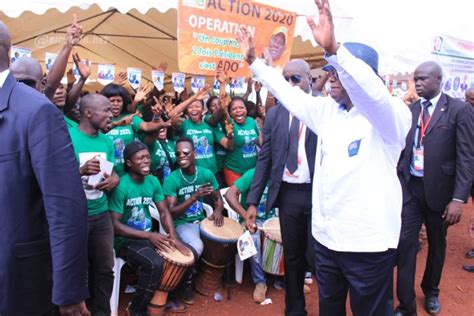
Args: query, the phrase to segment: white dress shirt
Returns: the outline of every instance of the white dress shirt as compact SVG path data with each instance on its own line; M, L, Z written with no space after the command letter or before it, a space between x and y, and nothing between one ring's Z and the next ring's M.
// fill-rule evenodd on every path
M353 56L342 44L336 54L327 58L329 63L337 70L341 82L346 89L354 106L349 112L339 106L331 97L314 97L305 93L298 87L292 87L281 75L258 59L250 67L256 76L285 107L318 135L318 141L313 188L312 233L316 240L331 250L350 252L380 252L397 247L401 225L402 193L396 170L398 160L411 124L411 112L402 100L391 97L383 83L363 61Z
M293 174L290 173L285 165L282 181L289 183L297 184L310 183L311 179L306 153L306 126L300 121L300 131L298 139L298 151L297 153L298 157L298 161L297 168ZM289 127L290 128L293 116L290 112Z
M2 72L0 72L0 88L2 88L10 71L11 70L7 69Z

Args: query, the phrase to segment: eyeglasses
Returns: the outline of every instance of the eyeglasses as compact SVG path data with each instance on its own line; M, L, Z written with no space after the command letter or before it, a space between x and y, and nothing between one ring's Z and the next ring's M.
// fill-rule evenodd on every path
M187 156L188 156L192 153L191 152L190 150L184 150L180 151L176 151L176 156L178 157L182 155Z
M300 75L295 74L295 75L288 76L284 76L285 80L289 82L291 81L291 82L295 84L299 84L302 80L302 76Z

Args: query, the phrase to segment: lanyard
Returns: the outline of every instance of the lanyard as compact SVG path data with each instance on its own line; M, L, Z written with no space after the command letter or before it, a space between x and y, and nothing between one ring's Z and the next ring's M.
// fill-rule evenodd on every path
M420 140L420 146L423 142L424 138L426 134L426 131L431 121L433 115L430 115L430 116L427 122L425 123L423 118L424 116L424 107L422 107L422 109L420 113L420 119L419 117L420 123L420 135L421 133Z

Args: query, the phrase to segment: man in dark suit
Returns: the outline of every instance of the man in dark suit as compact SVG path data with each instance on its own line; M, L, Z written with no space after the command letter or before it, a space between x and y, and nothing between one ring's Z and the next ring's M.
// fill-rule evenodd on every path
M86 284L87 254L87 214L86 201L79 175L70 138L61 114L55 106L45 97L33 89L15 80L8 70L9 60L8 54L11 43L9 32L6 26L0 22L0 133L1 137L0 148L0 216L1 220L0 241L2 248L0 255L0 316L56 315L58 311L54 305L59 305L60 315L89 315L83 300L88 296Z
M313 178L317 139L316 135L289 113L282 105L278 104L267 112L263 130L264 138L262 147L259 153L253 183L248 194L247 201L249 208L246 215L246 224L249 229L254 231L256 209L268 180L270 181L266 207L267 211L278 206L284 253L285 277L285 315L306 315L305 302L303 291L306 264L305 255L308 245L311 227L312 190L311 182ZM302 60L291 60L284 68L283 73L293 86L298 86L307 93L311 93L311 80L309 64Z
M396 308L395 315L416 315L416 307L414 285L417 252L419 246L418 237L422 222L426 225L429 248L427 261L421 286L426 298L425 307L428 313L437 313L441 310L438 298L440 281L446 252L446 236L448 227L460 221L464 204L468 199L472 181L473 137L472 112L468 105L441 92L442 68L434 62L424 62L414 72L415 89L421 100L409 105L412 112L412 126L406 138L406 146L399 161L398 172L403 190L402 226L397 258L398 273L397 280L397 294L401 304Z

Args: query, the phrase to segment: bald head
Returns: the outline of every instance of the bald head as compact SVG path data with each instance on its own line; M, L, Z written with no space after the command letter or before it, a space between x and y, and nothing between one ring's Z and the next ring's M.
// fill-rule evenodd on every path
M311 81L310 68L309 64L305 61L301 59L291 59L286 65L283 70L283 75L291 84L295 86L299 86L305 92L309 93L311 89L310 85Z
M10 33L8 29L4 23L0 21L0 71L3 71L7 69L9 65L9 52L11 45L11 38Z
M86 110L89 110L96 111L105 105L109 105L109 100L104 96L100 94L95 93L91 93L86 95L81 98L80 103L80 109L81 115L84 115Z
M43 76L42 71L41 65L37 60L27 56L23 56L11 65L10 69L12 73L17 80L33 80L37 82L41 81Z
M82 97L80 103L80 113L81 115L80 126L87 126L91 131L96 132L100 130L105 133L109 131L111 127L110 125L112 121L112 114L109 100L104 96L100 94L95 93L93 94L88 94Z
M428 100L434 97L440 93L442 77L442 69L437 63L430 61L420 64L416 69L414 75L415 88L418 95Z
M470 88L466 90L465 95L466 102L470 104L470 105L474 107L474 88Z

